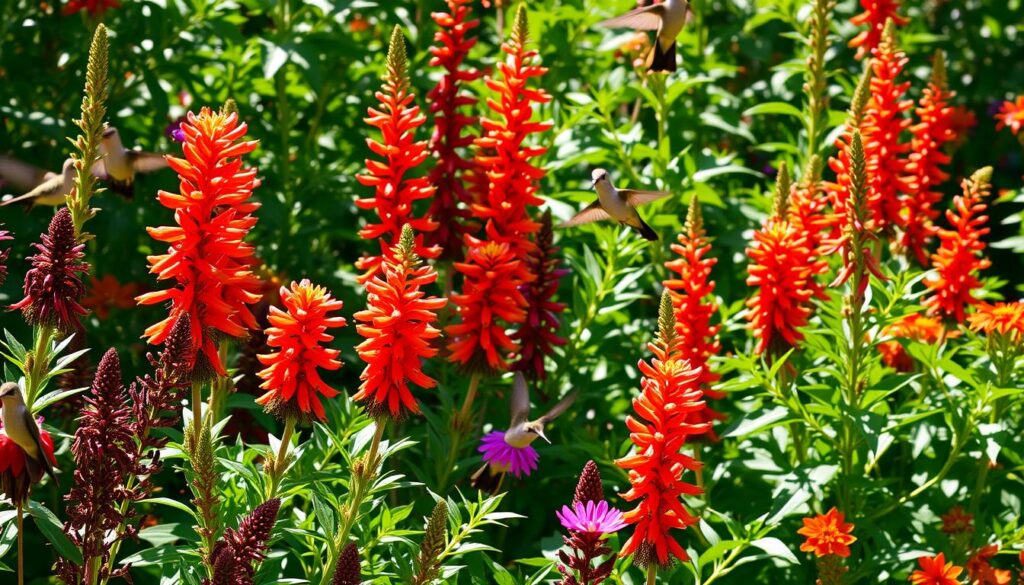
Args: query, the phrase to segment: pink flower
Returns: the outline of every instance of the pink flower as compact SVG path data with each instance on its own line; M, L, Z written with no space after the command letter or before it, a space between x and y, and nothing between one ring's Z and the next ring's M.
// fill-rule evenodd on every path
M626 526L621 510L610 507L606 501L602 500L597 502L591 501L575 503L572 508L565 506L555 513L563 527L570 531L594 534L607 534L616 532Z
M482 459L496 471L502 471L510 473L517 478L526 475L537 469L539 455L533 447L528 445L522 448L514 447L505 441L505 431L493 431L483 437L478 451L482 453Z

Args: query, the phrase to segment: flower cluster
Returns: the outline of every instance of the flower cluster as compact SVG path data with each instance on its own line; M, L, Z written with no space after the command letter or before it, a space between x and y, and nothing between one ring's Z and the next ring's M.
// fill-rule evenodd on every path
M999 552L1000 548L999 544L994 543L980 547L970 558L965 567L967 571L969 583L979 585L1009 585L1013 579L1013 575L1010 570L993 567L990 562Z
M265 559L265 551L279 511L281 502L280 498L273 498L258 506L241 521L237 530L229 528L225 530L223 537L217 542L212 552L210 562L213 568L213 578L204 580L204 585L252 585L255 572L254 564Z
M635 526L634 534L623 545L620 556L635 554L634 561L642 565L669 563L672 557L684 561L689 559L687 553L671 534L671 530L682 530L698 521L684 506L680 496L701 494L701 489L682 480L683 471L697 471L701 464L681 451L689 436L706 433L709 425L688 423L694 413L704 408L699 382L699 371L690 369L680 356L671 299L667 290L662 298L659 314L659 331L656 340L648 346L655 357L650 363L642 361L637 365L644 376L640 395L632 400L637 417L627 416L626 423L636 450L615 462L628 471L631 487L622 497L629 502L639 501L637 507L624 514L624 521Z
M850 23L856 26L868 26L865 30L861 31L855 38L850 41L849 46L857 49L857 58L860 59L870 54L872 50L876 48L882 39L885 26L891 20L895 25L903 26L910 22L908 18L899 15L900 4L899 0L859 0L863 12L851 18Z
M525 371L527 376L542 380L546 378L545 357L553 354L555 346L565 345L566 340L558 335L560 324L559 314L566 310L566 305L553 301L562 279L568 272L567 268L560 267L559 248L554 246L551 213L548 209L542 217L540 231L536 234L535 247L530 253L527 260L531 275L531 281L520 286L526 302L526 318L511 338L520 345L520 355L514 369Z
M340 554L336 563L333 576L331 581L331 585L361 585L362 581L361 576L361 562L358 548L355 543L348 543Z
M11 306L11 310L21 310L29 324L50 326L64 332L81 329L79 318L88 312L79 303L86 289L79 275L89 272L89 265L81 261L84 256L84 245L76 240L71 212L63 206L51 220L47 232L41 235L40 242L33 244L38 253L28 258L32 268L25 275L22 300Z
M812 552L818 557L833 555L843 558L851 556L849 546L858 540L852 534L855 525L845 522L845 515L834 507L824 514L820 514L815 517L803 519L803 527L796 532L805 537L805 542L801 544L800 550L806 552Z
M1024 95L1020 95L1013 100L1003 102L1000 106L999 110L996 115L997 125L997 130L1001 130L1008 127L1014 135L1021 136L1020 132L1024 124Z
M427 121L417 106L413 104L415 97L410 88L405 40L400 27L396 26L392 32L387 57L387 68L382 89L376 93L381 109L369 108L366 123L381 130L381 141L367 139L368 147L384 161L366 160L367 173L356 177L362 185L374 188L374 197L356 199L357 208L376 211L379 222L368 224L359 231L360 237L367 240L379 240L381 248L381 255L365 256L357 262L357 268L365 271L359 282L366 282L377 274L388 252L399 240L403 226L407 224L420 234L436 230L438 224L429 217L415 218L413 207L416 201L431 197L435 191L427 177L410 178L406 175L425 161L428 156L427 141L415 141L415 131ZM418 244L415 252L422 257L433 258L439 250Z
M811 253L808 262L812 277L808 279L807 285L817 299L826 299L825 287L816 279L830 270L827 259L823 256L822 247L827 236L835 221L827 212L828 199L821 178L822 170L822 159L815 154L809 165L805 175L792 191L788 206L788 220L797 232L807 239L807 247Z
M564 544L571 550L572 556L563 549L558 552L559 563L558 568L563 577L558 585L598 585L609 577L615 561L614 555L594 567L595 560L612 552L606 544L607 535L618 531L626 525L621 512L609 506L605 500L600 474L596 464L591 459L584 467L577 485L571 507L565 506L555 513L563 527L569 531L569 537L563 537Z
M33 477L33 473L24 451L11 439L7 436L0 419L0 492L13 503L20 504L27 500L32 483L41 480L41 470L36 472L40 477ZM40 432L40 442L44 455L52 465L56 465L52 436L41 426L41 419L37 422Z
M913 572L909 580L914 585L962 585L958 578L965 570L951 562L947 563L943 552L933 557L925 556L918 559L920 569Z
M430 343L442 334L434 325L437 320L436 312L446 305L447 299L427 296L421 288L436 282L437 274L432 267L423 264L415 253L414 233L408 223L403 229L400 240L383 262L381 272L366 284L368 294L367 309L353 315L358 322L357 333L366 338L356 349L360 357L367 365L360 377L362 381L359 392L352 398L357 401L370 400L370 412L387 414L399 419L404 412L419 413L419 407L409 388L410 382L422 388L433 388L437 382L423 373L422 361L436 355L439 350Z
M321 379L318 369L335 370L341 368L340 351L322 346L333 339L326 329L346 326L344 317L328 316L331 312L341 309L342 301L334 299L324 287L314 285L305 278L299 283L292 282L289 288L281 287L280 294L284 310L272 306L268 318L271 325L266 331L268 344L275 352L258 356L260 361L266 367L257 374L263 381L260 387L267 392L255 401L280 417L308 418L312 414L322 421L326 415L319 397L331 398L339 394Z
M973 531L973 515L968 513L960 506L952 506L947 513L941 516L942 524L942 532L949 535L965 534Z
M973 331L983 333L990 336L997 335L1006 337L1010 342L1018 344L1024 339L1024 301L1015 301L1017 302L979 303L976 307L975 312L968 316L969 327Z
M935 273L924 280L929 293L924 303L931 314L960 323L965 321L967 308L980 302L972 293L982 285L977 274L990 266L991 262L984 257L985 243L980 239L988 233L985 198L989 195L992 168L984 167L962 182L963 194L954 198L954 209L946 211L946 217L952 229L939 229L938 234L940 245L938 252L931 257Z
M160 191L158 197L162 205L173 211L177 226L149 228L148 232L155 240L169 244L167 254L149 256L150 270L160 280L175 279L176 287L140 295L136 300L143 305L171 302L168 317L147 329L144 335L152 345L164 343L178 317L188 316L197 359L220 375L226 375L215 340L220 336L242 337L257 324L248 306L260 301L261 282L251 271L254 248L243 240L257 221L252 214L260 205L250 200L254 188L259 184L255 169L244 168L240 157L253 151L258 143L244 140L247 124L239 123L237 114L218 112L205 108L197 115L190 112L182 125L184 158L166 157L170 167L179 174L180 193Z
M429 182L435 189L429 212L430 217L438 223L437 229L427 234L427 243L441 247L441 256L448 259L460 259L462 254L463 236L472 230L464 223L469 219L468 206L471 202L470 194L462 180L463 174L473 168L472 160L463 157L460 151L470 146L474 138L464 132L478 123L478 117L461 111L476 104L476 98L466 92L461 91L463 86L480 78L483 74L476 69L463 67L464 62L477 40L469 35L479 24L479 20L469 20L472 0L447 0L448 12L435 12L431 15L438 27L433 40L438 44L430 48L431 57L430 66L444 68L444 74L426 96L433 116L435 129L429 146L437 161L429 176Z
M898 339L911 340L929 344L937 343L941 339L950 338L959 336L959 332L955 330L947 330L941 321L929 316L915 313L906 316L882 329L882 336L895 338L877 344L877 349L881 355L883 363L899 372L910 372L914 370L914 362Z

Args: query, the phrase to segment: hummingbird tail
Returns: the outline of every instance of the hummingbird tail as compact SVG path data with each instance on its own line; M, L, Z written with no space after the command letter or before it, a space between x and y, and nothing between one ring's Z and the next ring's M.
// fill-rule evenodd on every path
M658 241L659 237L657 233L645 222L641 218L639 221L639 226L634 228L645 240L652 241Z
M493 495L497 493L500 488L504 474L503 472L495 472L491 470L489 465L485 464L471 476L470 483L473 488Z
M656 38L648 58L648 68L650 72L673 72L677 70L676 47L675 41L667 50L662 50L659 42Z
M107 180L107 185L111 191L119 195L126 200L131 201L134 197L134 185L131 180L121 181L108 177Z

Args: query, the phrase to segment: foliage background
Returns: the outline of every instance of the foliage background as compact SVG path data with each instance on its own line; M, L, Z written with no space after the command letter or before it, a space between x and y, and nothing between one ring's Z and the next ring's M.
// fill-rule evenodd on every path
M680 229L691 194L700 197L718 261L714 274L721 301L725 354L749 354L753 343L739 315L747 291L744 248L770 206L771 168L801 152L800 121L791 116L744 114L759 103L786 102L800 108L806 1L693 0L698 19L680 38L684 74L669 85L667 139L660 144L652 103L619 49L631 35L595 27L595 22L631 7L632 0L600 2L537 0L529 2L531 31L549 71L542 84L555 97L542 116L553 121L542 192L559 218L588 201L590 169L608 166L621 184L671 189L676 195L647 212L662 241L650 247L609 225L560 233L572 274L563 281L561 299L570 304L563 329L571 344L553 362L538 403L576 386L583 391L572 413L553 425L553 446L541 447L541 473L515 484L500 509L526 516L486 530L478 539L497 550L464 557L476 575L493 560L518 576L535 570L511 561L548 554L561 544L553 508L569 501L577 472L589 457L601 464L608 492L622 491L626 477L610 463L628 449L623 420L640 380L635 364L652 334L669 242ZM351 264L368 245L357 238L363 217L352 202L368 192L353 179L368 154L364 116L380 80L389 29L399 23L406 32L418 103L439 74L427 65L434 26L428 14L444 5L439 1L127 1L102 17L112 32L110 119L128 143L149 150L175 152L164 127L184 113L181 95L190 95L194 109L234 98L260 147L252 159L264 182L255 195L263 205L253 236L259 254L282 281L307 277L326 285L346 302L346 316L364 306ZM955 155L946 192L956 193L958 180L982 165L995 165L995 186L1003 202L992 211L990 293L1013 297L1022 285L1019 227L1022 151L1009 132L995 133L992 105L1021 91L1024 72L1020 0L907 0L905 11L913 19L900 38L911 59L912 96L920 95L934 49L947 52L951 88L979 120ZM67 155L94 21L83 14L64 16L56 3L5 0L0 24L0 151L55 170ZM771 406L756 383L738 383L722 407L729 416L722 442L703 448L714 507L739 524L751 522L803 486L823 497L806 469L791 473L775 427L758 420ZM144 257L155 250L143 227L166 224L170 214L155 201L156 190L175 188L173 172L140 177L134 202L103 195L87 257L95 274L151 287ZM437 490L431 459L444 452L445 411L464 391L466 379L435 363L442 383L437 393L420 393L429 417L406 422L392 433L420 443L390 459L385 466ZM940 545L934 519L967 487L957 482L932 491L918 504L868 528L893 550L879 551L887 569L906 575L908 553ZM129 373L145 366L141 330L158 319L160 308L113 309L109 320L89 319L87 341L95 361L106 347L117 347ZM860 66L844 43L856 33L846 21L858 7L845 0L835 10L837 41L829 55L832 128L840 124ZM9 303L18 295L28 245L46 226L48 211L0 208L0 218L18 237L9 280L0 292L0 302ZM726 581L809 582L814 569L809 561L761 551L764 560L739 567ZM295 477L313 474L329 491L338 490L347 469L332 448L308 443ZM409 517L402 528L417 529L433 503L418 487L405 486L378 503ZM489 71L499 54L494 10L474 5L483 22L471 62ZM337 335L347 366L329 381L353 393L361 367L352 348L359 341L352 325ZM241 394L232 403L252 415L242 436L252 443L266 443L263 429L280 431ZM503 429L505 382L485 385L487 421ZM37 533L31 567L39 583L45 582L50 553ZM328 426L348 432L354 425L349 407L336 403ZM225 485L236 513L252 508L238 479ZM774 534L795 552L798 518L790 516ZM186 501L187 487L167 471L164 495ZM467 450L456 474L462 491L477 460ZM0 315L4 328L25 339L28 330L15 314ZM154 582L162 568L137 562L136 583ZM221 455L251 465L255 452L227 446ZM150 510L158 522L184 522L179 512L161 507ZM1020 498L1009 489L993 496L1020 515ZM728 380L749 380L737 361L721 364ZM721 517L706 513L712 531L728 532ZM59 511L58 492L51 487L43 501ZM689 533L683 542L701 552L708 547ZM297 497L297 518L309 513L310 501ZM387 537L400 541L410 535L375 526ZM926 442L949 440L942 433L923 430ZM972 469L965 465L954 481L970 481ZM190 533L184 524L159 544ZM333 455L333 460L314 475L314 463ZM75 427L66 419L58 428L67 436ZM680 568L671 582L693 580ZM1005 528L994 514L992 532ZM314 443L326 445L322 428Z

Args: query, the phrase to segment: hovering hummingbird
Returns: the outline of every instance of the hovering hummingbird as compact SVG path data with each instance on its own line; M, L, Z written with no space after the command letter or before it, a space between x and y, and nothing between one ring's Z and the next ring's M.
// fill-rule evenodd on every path
M592 173L592 184L598 196L598 200L589 205L570 219L562 223L559 227L569 227L604 220L614 220L633 229L646 240L655 241L659 239L657 234L638 214L636 207L670 195L670 192L623 189L616 189L612 184L605 169L595 169Z
M545 427L572 405L577 396L577 391L572 391L554 405L547 413L533 421L529 421L530 399L528 385L522 372L516 372L510 402L511 425L507 431L497 431L485 436L480 450L486 463L471 476L471 484L474 488L494 494L499 490L505 474L511 472L514 476L527 475L535 468L538 455L530 444L539 437L550 443L545 434Z
M6 206L11 204L22 203L32 206L37 205L59 206L65 204L65 198L74 184L75 176L74 160L70 159L65 160L61 173L50 172L9 157L0 157L0 178L14 186L24 189L30 189L27 193L15 197L7 196L0 202L0 206Z
M600 25L611 28L631 28L638 31L657 30L655 41L651 50L646 59L648 70L652 72L665 71L676 71L676 39L684 26L692 20L693 13L690 4L687 0L667 0L663 2L637 8L623 15L601 22Z
M2 403L2 414L3 429L8 437L26 453L27 468L33 483L39 481L44 473L57 482L53 467L46 455L42 444L38 425L26 408L20 388L16 383L8 382L0 386L0 403Z
M133 197L133 184L136 173L146 173L156 171L167 167L168 163L162 154L146 152L139 150L126 149L122 143L118 130L112 126L103 131L100 151L104 155L98 164L103 166L94 169L98 176L107 182L111 190L129 199Z

